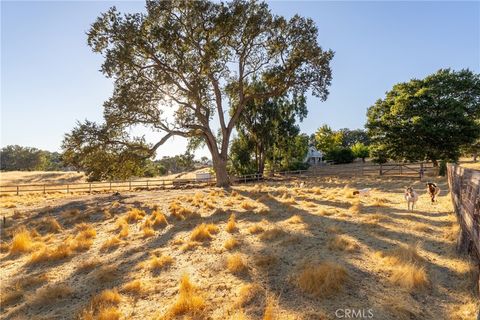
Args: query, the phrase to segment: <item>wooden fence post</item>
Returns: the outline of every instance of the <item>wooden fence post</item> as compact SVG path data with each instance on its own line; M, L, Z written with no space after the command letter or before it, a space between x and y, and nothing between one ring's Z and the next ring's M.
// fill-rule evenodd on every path
M69 193L69 185L67 183L67 193Z
M129 192L131 189L131 180L129 180Z
M381 177L383 175L382 168L382 164L380 164L380 170L379 168L380 171L379 172Z
M43 188L43 194L46 194L46 186L44 183Z
M109 186L110 192L112 189L112 183L110 180Z
M19 195L19 187L17 184L16 189L16 195Z
M146 184L147 191L149 188L149 182L147 179Z
M92 189L92 185L90 182L89 184L89 193L91 194Z

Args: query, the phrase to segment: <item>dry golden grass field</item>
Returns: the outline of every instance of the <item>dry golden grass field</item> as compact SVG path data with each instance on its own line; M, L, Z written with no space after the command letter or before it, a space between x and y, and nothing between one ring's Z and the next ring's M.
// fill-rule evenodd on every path
M303 187L299 187L300 180L236 186L227 191L215 188L191 190L127 192L116 195L107 194L87 195L32 195L1 197L0 201L12 204L1 209L7 220L7 227L2 230L0 261L1 279L1 319L284 319L336 319L336 310L354 309L373 313L373 319L474 319L478 305L474 295L474 268L467 258L456 255L454 249L457 227L445 179L436 179L442 190L438 202L431 204L420 181L370 178L338 179L340 178L305 178ZM421 196L414 212L408 212L403 196L403 187L411 183ZM353 196L353 190L372 187L370 194L364 197Z

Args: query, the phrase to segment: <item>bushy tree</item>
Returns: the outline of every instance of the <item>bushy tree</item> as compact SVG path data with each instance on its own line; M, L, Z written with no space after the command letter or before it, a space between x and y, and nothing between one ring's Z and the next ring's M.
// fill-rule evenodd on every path
M121 14L114 8L101 15L88 31L88 43L94 51L105 56L102 71L106 76L114 79L115 84L112 96L104 105L105 129L115 131L113 135L95 132L93 125L83 131L82 145L93 139L104 143L104 149L112 148L115 154L118 146L132 147L136 151L143 146L142 156L148 157L167 140L173 136L200 137L210 150L218 186L226 186L230 184L226 169L230 137L239 118L252 99L278 97L287 93L302 95L308 90L315 96L326 99L331 78L330 62L334 52L322 50L317 41L318 32L313 20L295 15L289 20L271 13L266 3L261 2L236 0L231 2L183 1L147 1L145 13ZM140 125L165 134L158 142L152 145L128 135L128 129ZM250 84L255 77L266 83L270 91L260 94L250 91ZM218 139L210 124L216 116L220 134ZM108 139L115 135L122 139Z
M439 160L458 160L463 147L470 145L480 136L480 129L478 122L480 115L480 76L468 70L454 71L447 69L443 69L421 80L415 79L408 82L395 85L387 94L385 98L377 101L367 112L367 128L373 144L372 150L374 154L381 150L384 158L409 161L430 160L437 166Z
M62 170L64 166L61 160L60 154L56 152L51 152L29 147L24 147L16 145L10 145L0 149L0 169L5 171L20 170L27 170L29 171L34 170L45 171Z
M326 160L330 160L331 161L335 164L344 164L353 162L355 158L355 156L353 152L350 148L338 147L328 151L325 156Z
M370 145L370 140L366 131L361 129L352 129L344 128L339 130L342 136L342 146L344 147L351 148L357 143L361 143L366 146Z
M335 131L329 126L325 124L316 130L315 135L315 147L322 152L327 153L335 149L341 148L343 143L343 133L340 131Z
M258 98L250 101L244 111L240 116L236 128L239 136L233 141L230 158L234 161L233 166L243 173L263 173L267 161L273 161L273 148L288 148L291 144L288 140L294 141L300 131L297 120L301 122L307 114L307 110L304 96L295 96L289 97L286 95L275 98ZM251 90L260 93L269 91L265 84L257 81L252 84Z
M361 158L364 163L366 158L369 156L369 148L362 143L360 142L356 142L351 148L352 151L355 158Z

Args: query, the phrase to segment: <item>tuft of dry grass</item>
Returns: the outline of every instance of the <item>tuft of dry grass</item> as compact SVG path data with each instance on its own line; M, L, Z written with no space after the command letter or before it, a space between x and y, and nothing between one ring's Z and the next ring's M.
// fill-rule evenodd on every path
M3 310L6 307L16 303L21 300L24 296L24 289L19 285L16 286L12 288L2 288L0 298L0 304Z
M185 251L193 250L194 249L198 247L201 243L202 242L194 241L188 241L181 246L180 250Z
M421 290L427 288L429 285L429 279L424 267L416 264L410 263L400 264L394 267L392 271L392 275L390 277L390 281L395 284L405 289L410 292L417 290Z
M347 270L342 266L334 262L323 262L315 264L306 264L295 278L296 285L303 291L318 297L327 297L335 294L342 289L348 278Z
M271 229L270 229L261 234L260 237L261 240L266 241L275 240L286 235L288 233L278 227L276 227Z
M451 224L451 225L445 232L444 238L448 240L449 241L455 241L457 238L459 234L460 229L460 225L457 223L455 222Z
M10 253L13 254L25 253L29 252L34 249L35 243L29 231L25 228L21 228L14 234L10 247Z
M98 258L94 258L92 259L83 261L79 264L77 268L77 272L88 272L94 269L99 266L101 262L100 261Z
M152 223L151 221L147 219L144 223L142 227L143 234L144 238L150 237L155 235L155 232L153 228L152 227Z
M213 239L212 235L218 233L219 229L216 225L212 224L207 224L203 223L199 225L192 231L190 238L190 240L195 241L207 241Z
M73 251L71 241L67 241L66 243L62 243L52 249L44 245L38 250L32 253L28 262L30 264L40 263L48 261L49 262L53 262L59 260L64 259L72 255Z
M151 223L152 221L152 226L156 228L163 227L167 226L168 224L165 214L164 214L157 209L158 210L153 211L151 216L150 219Z
M156 271L171 265L172 263L173 265L174 260L171 256L165 255L158 256L154 255L152 255L150 259L149 259L147 263L148 267L150 270L154 270Z
M101 283L105 283L110 282L114 280L119 276L117 267L113 265L109 265L111 266L103 266L100 268L96 270L95 277L97 281Z
M262 287L258 284L254 283L248 283L250 284L245 284L243 285L239 288L237 301L235 303L236 307L237 306L243 307L251 303L257 296L261 295L262 291L263 291Z
M122 315L119 310L118 312L117 305L122 301L122 297L115 288L112 290L105 290L91 299L89 305L83 310L81 312L78 317L81 320L90 320L94 319L103 320L119 320Z
M121 244L122 240L121 240L116 236L115 236L106 240L102 245L100 249L101 251L105 251L110 250L114 248L116 248Z
M139 295L145 292L145 286L142 281L137 279L138 280L133 280L123 285L121 289L122 292L134 295Z
M236 223L235 214L232 213L229 218L227 223L226 230L227 232L232 233L236 231L237 230Z
M232 237L231 237L224 242L224 246L227 250L231 250L239 246L239 242L236 238Z
M387 297L383 302L383 306L384 304L386 310L390 313L395 316L395 319L404 320L417 319L421 319L421 314L414 302L415 301L411 301L411 298L406 296L398 297L396 294L395 297ZM456 320L461 318L455 318Z
M348 212L352 214L360 214L362 209L362 205L360 201L355 201L349 209Z
M43 224L50 233L57 233L62 231L63 229L57 220L53 217L47 217L43 222Z
M289 218L290 219L285 220L287 223L292 224L296 224L303 223L303 220L301 216L299 215L294 215Z
M131 208L127 213L126 217L126 221L129 223L135 223L138 221L142 220L146 214L145 211L137 208Z
M463 303L451 306L448 315L447 319L452 320L468 320L475 319L477 315L480 310L480 305L476 297L471 296L467 297Z
M231 272L237 274L242 273L248 270L248 268L246 264L242 255L238 253L236 253L227 257L226 262L227 269Z
M419 255L418 251L420 246L419 242L411 244L405 245L401 245L394 249L390 250L386 252L377 252L376 255L383 259L383 260L387 265L394 266L404 263L409 263L420 264L423 262L423 258Z
M206 305L201 293L198 288L191 283L188 275L183 275L180 282L179 291L177 299L169 309L166 313L163 318L166 319L173 319L179 316L188 316L195 319L201 318Z
M278 315L276 310L277 308L274 300L272 299L274 298L269 297L267 300L265 307L263 319L261 320L274 320L278 319Z
M172 216L173 216L178 220L184 220L192 218L197 218L201 216L198 212L194 212L194 211L181 205L178 201L172 201L169 205L169 210Z
M431 230L431 228L425 224L423 223L418 223L413 226L413 230L420 232L430 232Z
M251 200L244 200L240 203L240 207L245 210L247 211L256 209L258 206L259 205L255 202Z
M267 268L271 267L278 262L278 258L276 255L270 254L259 254L253 257L255 258L253 259L256 266L263 268Z
M35 305L46 305L51 304L58 300L63 299L71 295L74 291L69 285L65 284L54 284L46 286L37 289L29 298L29 303Z
M328 242L328 248L331 250L342 251L346 251L351 252L357 250L359 247L357 243L351 239L344 235L333 235Z
M264 232L264 228L259 224L256 224L248 228L249 233L252 234L258 234Z

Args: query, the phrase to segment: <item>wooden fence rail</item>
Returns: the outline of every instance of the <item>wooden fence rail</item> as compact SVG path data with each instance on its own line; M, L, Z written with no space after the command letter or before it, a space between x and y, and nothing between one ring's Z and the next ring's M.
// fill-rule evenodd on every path
M457 165L447 164L448 180L450 190L455 213L457 220L461 227L457 241L457 251L461 253L469 253L476 257L479 274L477 282L478 297L480 301L480 170L464 168ZM480 320L480 309L477 315L477 320Z
M18 195L24 193L75 192L119 191L149 189L164 189L184 187L204 186L214 184L215 178L205 179L185 179L177 178L175 179L160 179L117 181L93 182L67 183L38 184L4 185L0 185L0 194L14 194ZM389 163L380 165L359 163L361 164L339 165L329 165L312 167L308 170L302 170L275 172L274 176L299 176L303 175L326 176L332 176L336 175L343 176L390 176L421 177L427 172L433 169L432 164L422 163L414 163L410 164L396 163ZM242 176L232 177L233 183L246 183L254 181L259 181L265 178L262 174L251 174Z

